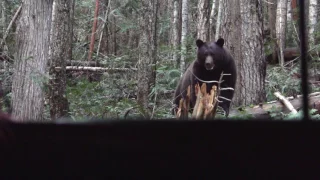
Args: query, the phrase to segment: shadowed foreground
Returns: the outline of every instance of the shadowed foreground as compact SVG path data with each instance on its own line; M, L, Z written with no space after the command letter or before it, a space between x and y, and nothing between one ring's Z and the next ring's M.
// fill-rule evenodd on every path
M2 177L6 175L24 177L28 175L39 175L43 174L56 177L64 177L68 176L84 177L88 174L90 178L101 176L106 177L115 176L156 177L168 175L172 176L187 177L195 175L202 177L208 177L212 175L226 177L251 176L268 179L279 174L289 177L298 176L301 167L310 168L307 174L318 171L318 167L309 162L319 162L319 157L314 155L320 151L317 135L320 124L316 122L308 123L293 121L236 121L220 120L208 121L155 120L135 121L114 121L110 120L76 124L67 123L61 124L50 123L46 124L33 124L29 123L21 124L6 122L1 122L2 147L1 168L4 172L12 172L8 169L19 170L19 173L1 174Z

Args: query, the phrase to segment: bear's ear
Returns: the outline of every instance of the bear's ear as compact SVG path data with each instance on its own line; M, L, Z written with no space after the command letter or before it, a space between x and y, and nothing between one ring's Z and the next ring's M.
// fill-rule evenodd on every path
M204 42L202 40L198 39L196 42L197 47L199 48L204 45Z
M224 43L224 39L223 38L219 38L216 43L218 46L223 47Z

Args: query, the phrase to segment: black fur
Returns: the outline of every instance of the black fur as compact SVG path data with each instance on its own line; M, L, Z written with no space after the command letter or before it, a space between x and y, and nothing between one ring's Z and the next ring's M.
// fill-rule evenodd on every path
M232 87L230 88L235 88L236 78L237 80L236 72L236 68L235 63L233 58L226 48L223 47L224 43L224 39L220 38L215 42L206 43L201 40L197 40L196 44L198 48L197 53L197 59L190 64L180 81L177 87L175 92L174 103L178 108L181 97L185 97L187 92L186 91L188 86L191 85L191 91L190 108L194 108L196 100L195 89L195 84L199 82L200 86L202 85L202 82L198 80L195 76L202 80L207 81L218 81L223 70L223 74L231 74L231 76L224 76L223 78L224 82L221 84L221 88ZM218 104L226 112L225 115L228 116L229 114L230 102L220 98L218 99L223 102ZM229 90L219 92L221 93L219 95L232 100L235 91ZM207 70L204 64L210 55L210 61L213 69ZM207 92L213 88L211 87L217 83L211 83L207 85ZM177 107L173 110L176 111Z

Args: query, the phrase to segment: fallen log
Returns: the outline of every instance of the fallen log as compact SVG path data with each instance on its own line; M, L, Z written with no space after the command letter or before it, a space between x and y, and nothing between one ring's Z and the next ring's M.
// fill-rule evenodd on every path
M300 56L300 49L296 47L288 47L283 50L284 60L286 62L292 60L293 60L298 57ZM270 54L266 56L267 63L268 61L270 64L279 63L279 61L277 55L275 56L272 54ZM276 59L272 60L273 56Z
M66 66L66 70L69 71L91 71L108 72L116 72L131 71L135 71L138 69L136 68L111 68L95 67L78 66ZM62 68L60 67L55 67L56 70L60 70Z
M82 71L99 72L122 72L137 71L137 68L110 68L96 67L78 66L66 66L66 71ZM0 69L0 73L2 73L6 72L6 70L4 69ZM8 71L11 72L15 71L12 68L11 67ZM55 67L56 70L61 70L61 67Z
M73 60L69 60L67 61L66 62L66 66L84 66L97 67L101 67L106 66L106 65L99 63L101 62L93 61L89 61Z
M297 111L292 105L289 101L290 100L286 99L283 95L282 96L280 92L275 92L274 94L280 101L281 102L282 102L285 107L291 111L289 112L296 113L297 113Z
M257 105L253 107L235 108L230 111L230 116L241 116L245 114L249 115L255 118L270 118L270 112L277 113L281 112L286 113L290 113L290 110L284 106L281 102L277 101L271 101L273 102L268 102L264 104ZM286 98L298 112L301 108L302 110L303 103L302 99L303 95L299 95L295 98L292 97ZM308 107L311 108L317 108L317 106L320 102L320 93L316 91L316 93L309 94L309 102Z
M287 47L289 48L285 48L283 52L285 62L293 60L299 57L300 57L300 48L298 47ZM267 62L271 64L279 63L279 61L277 55L275 56L272 54L270 54L266 56L266 58ZM308 55L311 55L313 57L319 56L316 51L317 47L314 47L308 51ZM275 57L275 58L273 61L272 58Z

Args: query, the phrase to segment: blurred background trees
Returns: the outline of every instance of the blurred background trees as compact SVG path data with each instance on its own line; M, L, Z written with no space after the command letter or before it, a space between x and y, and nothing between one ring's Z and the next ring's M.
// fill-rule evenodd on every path
M173 92L181 75L189 64L196 56L195 40L199 38L208 41L214 41L219 37L226 39L226 45L235 57L238 69L238 83L233 107L250 105L275 100L273 93L278 91L287 96L300 94L300 81L298 12L299 6L297 0L229 0L158 0L154 1L136 0L87 0L77 1L53 0L49 1L31 0L2 0L0 11L0 53L1 87L5 95L2 99L2 110L8 112L19 118L30 119L53 120L68 116L75 120L92 117L103 118L133 118L137 117L166 118L172 117L171 112ZM319 90L320 79L318 47L319 41L318 29L319 3L315 0L306 0L310 64L310 86L313 92Z

